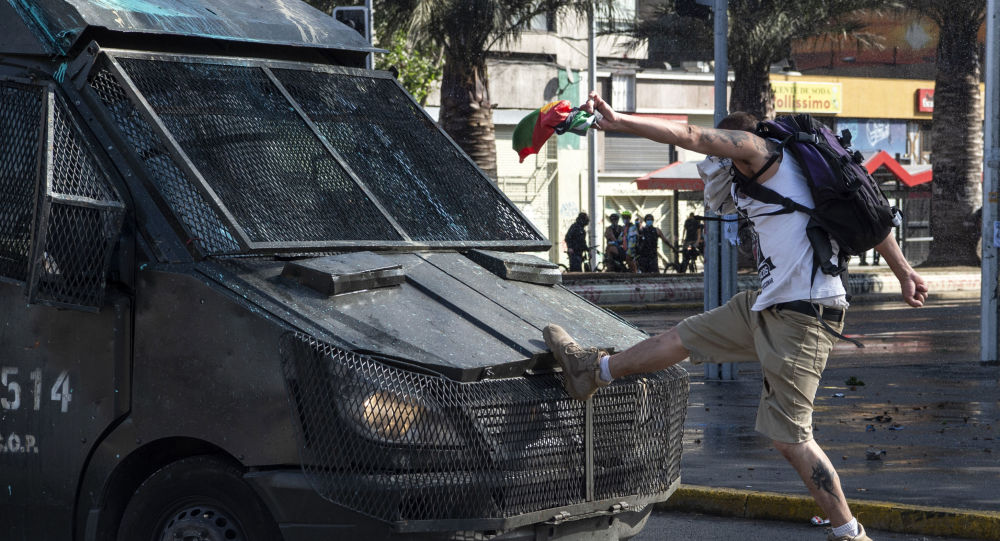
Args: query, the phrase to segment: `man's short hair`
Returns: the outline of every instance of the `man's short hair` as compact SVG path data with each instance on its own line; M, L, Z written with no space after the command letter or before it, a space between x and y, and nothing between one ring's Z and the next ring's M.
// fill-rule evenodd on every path
M722 129L737 130L741 131L754 132L759 121L754 115L742 111L738 111L730 114L720 121L717 128Z

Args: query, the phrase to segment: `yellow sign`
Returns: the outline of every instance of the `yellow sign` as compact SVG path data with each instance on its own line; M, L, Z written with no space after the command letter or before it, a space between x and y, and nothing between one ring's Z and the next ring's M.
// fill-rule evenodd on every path
M783 113L820 113L833 114L841 112L842 104L842 87L840 83L803 82L788 81L771 81L775 96L775 111Z

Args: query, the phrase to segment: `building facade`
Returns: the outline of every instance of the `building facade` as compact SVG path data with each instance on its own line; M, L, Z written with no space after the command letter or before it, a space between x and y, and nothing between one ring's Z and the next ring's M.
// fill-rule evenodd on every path
M587 94L587 27L574 16L542 17L517 41L492 51L489 64L490 93L494 101L499 186L554 243L549 255L550 260L567 264L563 236L579 212L589 210L587 139L571 135L553 137L544 150L520 163L511 143L516 122L543 104L560 99L582 104ZM775 69L771 75L778 114L809 112L837 131L851 130L854 147L869 156L884 150L903 164L929 163L934 81L925 79L879 78L866 76L806 75L787 69ZM714 110L714 75L711 62L685 62L678 66L649 67L643 47L630 49L624 36L605 35L598 38L598 88L617 110L640 115L658 116L701 126L712 126ZM658 225L672 240L682 236L679 226L690 212L702 214L701 193L666 190L639 190L634 179L674 162L702 159L702 155L628 135L598 132L598 178L597 199L600 216L595 217L600 238L610 213L623 210L653 215ZM647 7L642 1L624 0L619 18L633 17ZM431 113L436 115L436 96L429 99Z

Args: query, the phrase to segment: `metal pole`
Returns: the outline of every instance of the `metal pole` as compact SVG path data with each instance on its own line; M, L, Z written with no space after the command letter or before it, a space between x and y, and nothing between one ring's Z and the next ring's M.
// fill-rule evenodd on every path
M370 45L374 46L375 41L374 34L374 23L373 0L365 0L365 6L367 10L367 33ZM374 54L369 52L366 58L366 66L369 70L374 69Z
M998 0L988 0L986 24L987 29L986 46L986 56L984 146L984 170L982 220L981 327L981 362L995 362L1000 360L998 348L998 248L994 244L995 230L998 226L998 188L1000 184L1000 66L1000 14L998 10Z
M721 223L717 221L706 221L705 283L705 298L704 307L706 311L719 306L730 299L736 292L736 268L737 258L736 249L723 239ZM716 125L728 115L728 44L727 40L728 24L728 0L714 0L714 42L715 80L714 121ZM706 365L706 378L728 380L735 379L735 368L733 363L710 364ZM715 217L714 213L706 212L706 216Z
M598 182L597 177L597 135L596 130L590 129L588 133L589 212L590 216L590 252L589 256L592 268L596 267L597 261L598 234L597 193ZM597 83L596 21L594 5L588 10L588 54L589 90L597 90Z

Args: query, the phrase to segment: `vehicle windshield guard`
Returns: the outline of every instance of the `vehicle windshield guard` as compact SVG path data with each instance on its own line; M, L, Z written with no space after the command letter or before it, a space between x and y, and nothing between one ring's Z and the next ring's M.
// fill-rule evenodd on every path
M175 224L203 255L402 248L421 249L484 248L517 251L548 250L549 242L435 123L389 73L280 61L158 54L105 50L87 82L143 168L145 179L171 211Z

